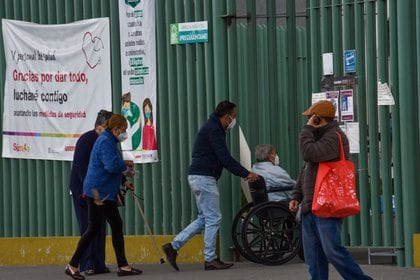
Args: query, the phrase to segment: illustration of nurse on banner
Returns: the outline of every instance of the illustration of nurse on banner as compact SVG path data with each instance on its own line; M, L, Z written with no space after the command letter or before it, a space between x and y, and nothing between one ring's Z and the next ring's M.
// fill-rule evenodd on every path
M151 102L149 98L146 98L143 103L143 112L145 123L143 127L143 132L142 149L145 150L157 150L157 144L155 132L155 127L153 123L153 107Z
M127 91L122 97L122 105L121 114L127 119L128 123L127 134L128 132L129 137L126 141L122 142L122 150L137 150L140 145L141 139L141 116L140 109L137 104L131 101L131 93Z

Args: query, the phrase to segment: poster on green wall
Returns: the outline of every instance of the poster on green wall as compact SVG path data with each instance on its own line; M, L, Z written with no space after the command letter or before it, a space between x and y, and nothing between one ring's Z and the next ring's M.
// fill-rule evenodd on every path
M157 109L156 102L157 98L156 63L156 34L155 11L155 1L125 0L119 0L119 7L120 38L121 60L121 73L122 99L121 113L126 117L128 125L127 131L129 138L121 144L124 159L132 160L136 163L145 163L158 161L157 128Z
M109 18L96 18L65 24L38 24L30 22L2 19L2 26L6 66L5 75L2 156L8 158L38 159L51 160L72 160L76 142L82 133L92 129L98 112L102 109L111 110L112 106L111 93L111 74L109 23Z

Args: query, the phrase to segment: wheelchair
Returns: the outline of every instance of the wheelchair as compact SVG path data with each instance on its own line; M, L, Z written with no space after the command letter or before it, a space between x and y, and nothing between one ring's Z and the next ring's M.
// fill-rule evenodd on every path
M258 180L249 184L252 201L244 206L236 215L233 221L232 228L232 239L237 252L249 261L266 265L280 265L292 260L297 254L303 261L303 252L300 225L296 220L295 215L288 210L288 201L268 201L268 196L265 181L260 176Z

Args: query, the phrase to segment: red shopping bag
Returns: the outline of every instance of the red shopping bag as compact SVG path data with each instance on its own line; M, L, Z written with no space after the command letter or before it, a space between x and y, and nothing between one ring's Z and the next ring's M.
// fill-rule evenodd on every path
M337 132L340 144L340 160L336 162L323 162L319 163L314 192L312 207L312 213L319 217L326 218L335 217L339 218L354 215L360 213L360 205L358 200L356 191L355 170L354 164L351 161L345 160L344 154L344 150L342 142L341 135Z

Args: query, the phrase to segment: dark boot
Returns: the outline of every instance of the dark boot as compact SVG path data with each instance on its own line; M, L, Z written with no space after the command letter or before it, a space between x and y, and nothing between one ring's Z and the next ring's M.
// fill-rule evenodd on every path
M177 265L176 261L177 255L177 251L172 247L171 243L167 243L162 246L162 249L166 256L167 261L171 264L172 267L178 271L179 271L179 267Z

